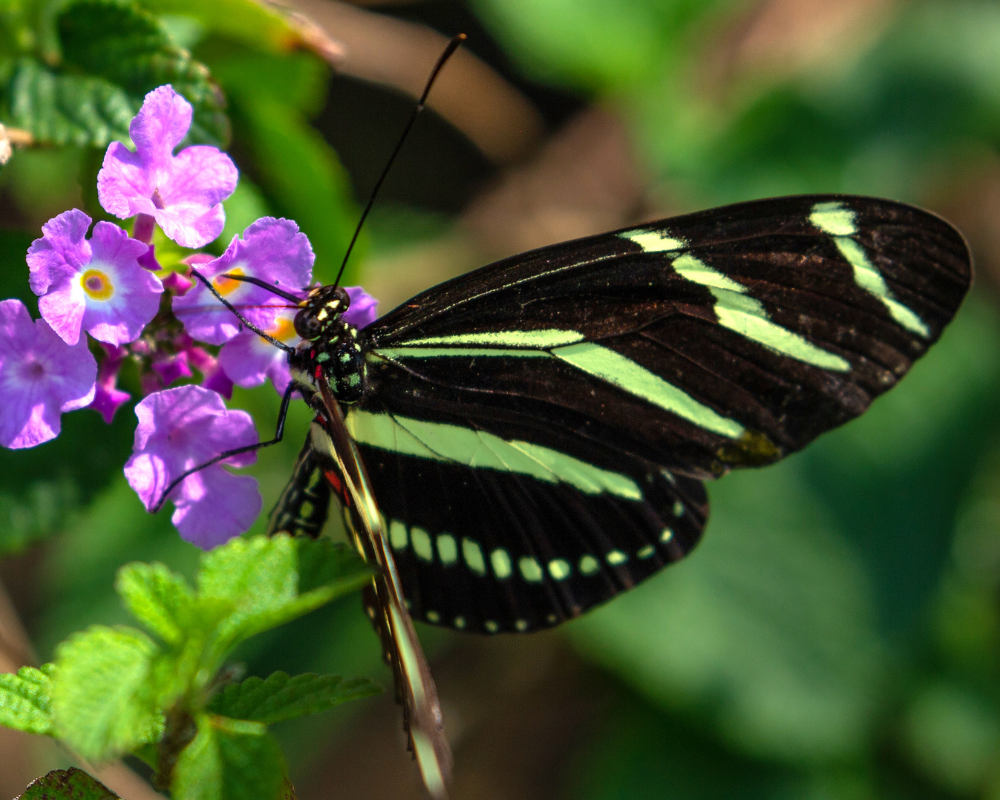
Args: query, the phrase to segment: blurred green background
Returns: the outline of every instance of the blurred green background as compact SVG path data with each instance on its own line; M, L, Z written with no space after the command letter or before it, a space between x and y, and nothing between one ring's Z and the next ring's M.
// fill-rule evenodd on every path
M937 210L965 231L977 258L977 284L954 323L905 381L861 418L773 468L730 475L711 487L712 516L704 541L686 561L561 630L524 637L476 638L420 627L436 675L456 759L454 798L817 798L1000 798L1000 98L1000 5L993 2L858 0L421 0L397 4L302 0L295 5L308 17L290 20L244 0L142 2L218 84L232 134L217 115L200 140L225 144L242 171L220 244L265 212L296 219L315 245L318 277L331 280L363 204L431 66L449 36L464 30L469 43L446 68L371 217L346 283L363 282L387 310L428 285L503 255L644 220L756 197L805 192L866 192ZM127 405L109 428L90 410L64 416L62 437L32 451L0 452L0 574L42 660L64 636L91 623L125 621L111 586L115 570L130 559L157 560L190 571L196 551L176 537L166 512L148 517L121 477L136 423ZM390 694L279 729L301 798L401 798L422 796ZM99 218L93 182L102 152L65 125L39 146L16 151L0 175L0 295L31 301L24 255L41 222L74 205ZM355 596L254 642L243 654L251 674L312 670L392 680ZM269 508L286 481L309 419L302 407L294 410L284 444L263 453L254 468ZM253 413L263 434L274 425L279 401L269 386L233 398ZM11 753L0 752L0 770L15 793L57 755L41 748L31 754L36 771L20 780ZM6 0L0 18L23 4Z

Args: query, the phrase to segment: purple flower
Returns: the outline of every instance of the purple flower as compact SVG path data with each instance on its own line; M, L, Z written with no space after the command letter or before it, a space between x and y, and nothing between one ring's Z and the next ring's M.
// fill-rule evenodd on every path
M43 320L34 321L20 300L0 301L0 444L9 448L23 448L32 447L56 437L61 430L60 413L86 407L94 399L97 365L84 340L68 346Z
M95 396L90 406L101 414L107 424L111 424L118 408L130 399L131 395L117 388L117 379L120 368L128 354L127 348L104 345L105 357L98 370L97 382Z
M279 394L283 394L291 378L286 353L253 332L242 332L224 345L219 354L219 362L228 377L238 386L250 387L261 385L268 377ZM270 336L291 346L297 345L301 339L295 332L293 321L298 309L284 309L279 311L272 325L264 329Z
M193 285L193 280L175 271L169 273L162 279L162 283L165 289L176 295L184 295Z
M256 443L258 439L252 420L245 411L227 410L219 394L195 385L187 385L156 393L145 398L135 407L139 423L135 434L134 453L125 466L126 478L148 510L158 502L165 488L183 472L208 461L223 451ZM243 468L256 460L256 452L248 452L193 473L174 489L170 497L176 507L171 520L184 539L204 549L210 549L249 529L263 507L255 478L229 473L222 464Z
M203 348L191 346L187 350L189 362L204 375L200 385L205 388L214 391L228 399L232 398L233 383L222 368L218 358L211 355Z
M234 192L239 173L229 157L211 146L190 146L174 156L173 151L185 137L191 125L193 107L168 84L148 93L138 114L130 123L130 135L136 149L133 153L121 142L113 142L108 148L98 178L98 193L101 204L108 212L123 219L142 214L152 216L167 236L184 247L198 248L217 238L223 229L225 217L221 202Z
M344 287L350 299L350 306L343 316L343 320L359 329L363 328L375 320L378 316L376 308L378 300L368 293L361 287Z
M40 296L39 307L41 315L67 344L77 344L82 328L100 341L115 345L133 341L157 312L162 285L157 278L139 265L138 259L148 251L147 245L130 238L121 228L107 222L98 222L89 241L84 238L92 220L83 212L75 209L61 214L42 226L43 237L34 241L28 250L27 259L31 274L29 280L32 290Z
M184 351L172 354L161 354L153 359L151 363L151 368L161 381L163 386L168 386L179 379L191 377L192 373L188 363L188 354Z
M222 256L197 268L201 274L212 281L213 285L226 300L238 308L251 323L263 329L273 325L277 310L289 306L289 301L255 285L222 277L223 272L255 277L285 291L298 292L310 282L314 255L307 238L291 220L263 217L247 228L242 239L235 237ZM212 344L222 344L241 332L242 326L238 319L215 298L200 281L184 295L173 299L173 310L193 338Z

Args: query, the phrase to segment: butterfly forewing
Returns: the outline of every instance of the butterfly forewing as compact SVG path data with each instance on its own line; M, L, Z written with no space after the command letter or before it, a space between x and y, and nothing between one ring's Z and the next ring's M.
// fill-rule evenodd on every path
M953 316L971 281L970 255L960 235L941 219L909 206L862 197L812 196L745 203L549 247L488 266L423 293L362 331L361 342L367 353L368 387L362 401L349 407L347 423L368 466L414 615L431 622L479 631L528 630L574 615L630 586L687 552L699 536L708 509L698 479L718 476L733 467L768 464L864 411L875 397L895 384Z

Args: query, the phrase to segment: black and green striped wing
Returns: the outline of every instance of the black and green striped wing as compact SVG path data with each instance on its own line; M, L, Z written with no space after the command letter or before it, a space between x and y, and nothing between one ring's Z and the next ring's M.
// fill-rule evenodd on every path
M809 196L743 203L549 247L489 265L413 298L361 332L370 386L363 400L347 409L347 424L367 465L414 617L434 623L485 632L529 630L558 623L633 585L693 548L705 523L708 505L700 480L721 475L731 468L769 464L864 411L875 397L895 385L954 315L971 281L970 254L959 232L931 213L889 201L843 196Z

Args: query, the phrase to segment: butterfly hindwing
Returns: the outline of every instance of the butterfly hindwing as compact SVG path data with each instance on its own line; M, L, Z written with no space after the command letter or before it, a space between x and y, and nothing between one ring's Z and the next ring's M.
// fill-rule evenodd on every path
M267 531L268 537L280 531L295 536L301 535L316 538L320 535L328 517L330 498L334 488L326 476L324 468L328 466L312 446L311 438L308 437L296 461L292 476L279 498L271 514ZM337 486L338 494L341 487Z
M659 466L580 439L564 441L560 449L539 444L537 436L521 439L510 430L505 438L479 430L470 418L462 426L353 409L347 415L347 429L357 441L374 487L408 602L415 618L460 629L488 633L536 630L571 618L625 590L684 555L696 544L705 522L707 503L700 481L671 474Z

